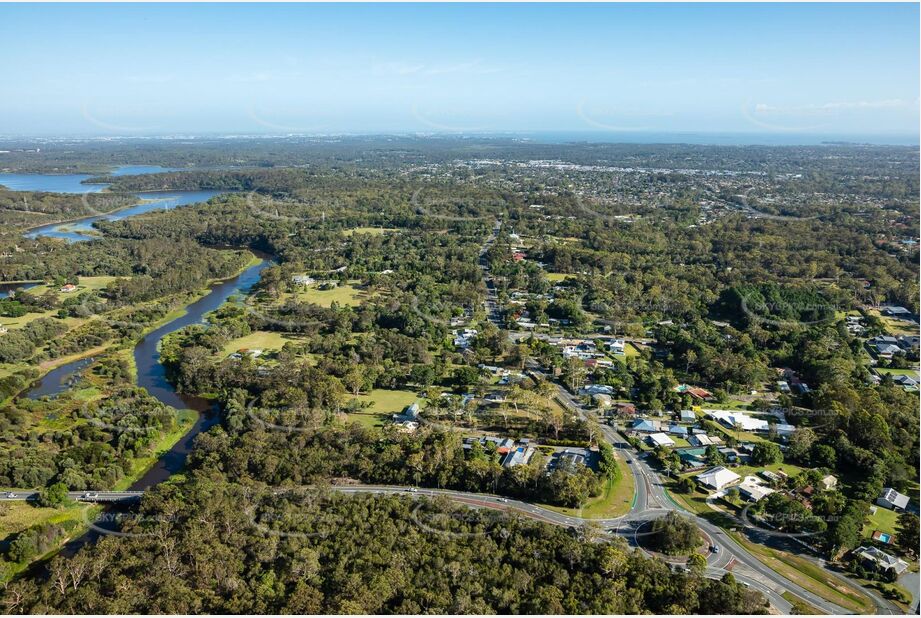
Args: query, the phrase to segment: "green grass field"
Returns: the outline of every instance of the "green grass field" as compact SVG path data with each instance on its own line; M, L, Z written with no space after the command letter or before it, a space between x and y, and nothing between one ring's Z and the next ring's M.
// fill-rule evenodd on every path
M904 369L882 368L876 368L875 371L880 374L901 375L909 376L917 380L919 374L918 370L912 369Z
M591 519L603 519L619 517L629 512L632 506L635 493L635 485L633 473L622 457L618 456L617 461L618 472L616 477L608 480L601 496L590 498L582 508L568 508L545 505L541 506L567 515Z
M562 273L546 272L545 274L547 278L550 282L559 282L564 280L569 277L576 277L570 273Z
M863 529L863 533L865 537L869 538L876 529L894 535L896 531L898 516L896 512L877 505L876 512L869 515Z
M368 393L360 395L356 398L363 403L371 402L371 405L359 412L347 413L347 422L356 422L369 427L379 427L394 414L400 413L407 406L419 400L415 392L398 390L374 389Z
M771 569L824 599L856 613L873 613L875 607L872 599L856 586L835 577L807 559L749 541L737 532L727 532L731 537Z
M298 291L294 294L299 301L313 303L325 307L330 307L334 301L341 305L356 306L368 298L367 292L358 289L350 284L342 284L330 290L322 290L312 287Z
M641 356L641 352L634 344L630 342L626 342L624 349L624 353L626 357L637 357Z
M226 344L220 353L221 357L237 352L242 349L260 349L264 351L275 350L281 350L288 341L294 340L291 336L276 332L260 331L256 331L246 336L232 340Z
M345 230L341 233L346 237L356 234L381 235L385 233L390 233L399 231L399 228L387 228L365 227L359 227Z
M57 291L61 299L71 296L79 295L83 291L98 291L103 289L110 283L119 278L112 276L94 276L92 277L79 277L77 283L78 290L66 293L60 292L58 286L50 286L46 284L40 284L28 290L28 293L34 296L40 296L51 290Z

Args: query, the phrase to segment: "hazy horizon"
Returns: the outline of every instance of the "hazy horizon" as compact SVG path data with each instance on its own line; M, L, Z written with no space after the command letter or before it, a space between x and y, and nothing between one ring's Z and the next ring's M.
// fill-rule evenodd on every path
M0 6L0 49L8 59L0 81L0 134L27 136L74 136L360 134L427 133L449 135L587 133L599 141L633 142L655 135L736 135L781 142L886 140L919 142L918 4L707 4L625 5L239 4L42 5L4 4Z

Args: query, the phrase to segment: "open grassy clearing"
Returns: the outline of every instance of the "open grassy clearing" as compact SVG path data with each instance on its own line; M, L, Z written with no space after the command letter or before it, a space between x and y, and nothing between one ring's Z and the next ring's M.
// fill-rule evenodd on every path
M903 375L911 377L917 380L919 376L919 371L915 369L904 369L882 368L875 368L876 372L880 374Z
M571 277L575 277L575 275L568 273L562 273L546 272L545 274L549 282L558 282L563 281L567 278Z
M879 318L887 330L892 335L919 335L919 325L909 321L882 315L879 310L870 310L869 314Z
M397 228L387 228L365 227L359 227L345 230L341 233L346 237L356 234L381 235L385 233L391 233L401 231Z
M867 538L871 537L874 531L877 530L895 535L898 518L898 513L875 504L876 512L869 515L863 529L863 533Z
M69 535L43 556L36 557L33 562L53 554L70 539L82 533L85 527L82 522L91 520L100 512L102 507L75 503L59 508L38 507L26 502L11 502L3 505L8 508L0 510L0 543L4 544L12 539L10 537L32 526L45 523L62 524L71 520L77 524ZM29 562L11 563L0 556L0 583L5 583L29 566Z
M359 395L356 399L363 403L372 404L358 412L347 413L347 422L356 422L369 427L378 427L383 426L384 422L390 419L391 415L399 413L407 406L419 400L415 392L398 390L374 389L368 393Z
M70 292L61 292L59 286L53 286L46 284L40 284L26 291L33 296L40 296L50 291L55 291L63 298L74 296L86 291L98 291L103 289L111 282L120 278L113 276L92 276L90 277L79 277L77 283L77 290Z
M365 290L360 289L354 284L341 284L329 290L320 290L316 285L300 289L292 293L282 294L280 299L282 302L293 297L303 303L311 303L326 307L330 307L334 301L340 305L356 306L369 299L371 295Z
M293 337L282 333L265 331L256 331L243 337L232 340L226 344L219 354L223 357L243 349L251 350L258 349L265 351L274 350L281 350L287 342L297 340Z

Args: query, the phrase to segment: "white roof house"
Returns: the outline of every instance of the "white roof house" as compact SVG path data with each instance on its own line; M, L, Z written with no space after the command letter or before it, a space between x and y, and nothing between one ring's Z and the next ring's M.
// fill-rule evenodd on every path
M746 477L742 483L738 487L740 494L745 498L751 502L757 502L775 491L775 490L760 483L756 477Z
M703 485L718 490L722 489L728 485L738 481L741 477L733 472L722 466L717 466L706 471L694 477Z
M774 426L775 433L780 436L788 436L793 434L796 430L796 426L790 424L784 423L779 423Z
M704 434L695 434L688 437L688 442L693 446L702 447L700 446L721 445L722 441L719 437L711 436Z
M745 431L768 431L769 425L767 421L754 418L742 412L719 410L711 410L707 412L710 417L728 427Z
M904 561L898 558L892 556L875 547L862 546L854 550L854 554L864 560L876 563L880 568L884 569L891 568L898 574L900 574L907 569L909 565Z
M882 494L877 498L876 503L887 508L894 510L898 509L903 510L907 507L909 501L909 497L904 495L892 488L884 488Z
M671 447L675 446L675 442L665 433L660 432L650 434L647 438L648 440L653 446L658 447L660 446Z

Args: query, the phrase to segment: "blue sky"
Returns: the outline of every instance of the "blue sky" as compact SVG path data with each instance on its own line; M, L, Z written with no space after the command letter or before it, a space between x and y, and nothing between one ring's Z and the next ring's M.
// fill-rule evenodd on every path
M919 6L915 4L567 4L386 4L294 5L200 4L80 5L0 4L0 134L314 133L400 131L441 132L516 131L587 131L617 135L650 132L722 132L843 135L919 134Z

